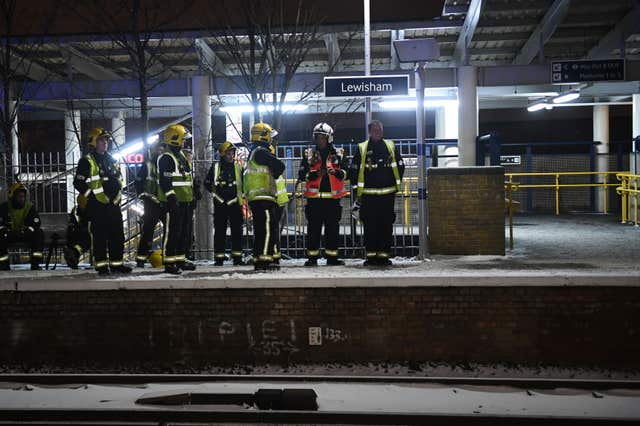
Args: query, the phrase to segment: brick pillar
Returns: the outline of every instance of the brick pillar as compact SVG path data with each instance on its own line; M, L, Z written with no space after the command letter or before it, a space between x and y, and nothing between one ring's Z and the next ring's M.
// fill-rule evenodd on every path
M453 255L491 254L505 255L504 188L504 167L460 167L458 168L428 168L428 181L429 253Z

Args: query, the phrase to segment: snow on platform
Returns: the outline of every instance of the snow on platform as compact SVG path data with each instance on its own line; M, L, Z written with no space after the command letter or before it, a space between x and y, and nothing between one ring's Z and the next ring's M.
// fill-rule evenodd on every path
M369 384L324 382L316 383L259 382L251 383L218 382L214 383L192 384L186 383L164 384L155 383L137 386L82 385L51 387L8 383L0 384L0 406L4 409L129 409L144 410L153 406L136 405L135 401L144 396L172 393L253 393L260 389L312 388L318 396L318 412L343 412L443 414L542 416L589 418L640 419L640 391L622 390L613 390L594 393L590 391L572 389L532 390L490 386L462 386L454 387L436 384ZM227 406L205 406L210 409L229 410L256 410L256 407Z
M425 261L403 258L394 258L394 267L382 269L362 267L362 259L346 259L346 266L328 267L320 260L320 266L313 268L303 267L304 259L283 260L280 271L268 273L255 273L251 266L236 267L229 265L214 267L211 262L199 262L198 270L176 277L164 273L159 269L135 269L132 275L100 278L90 269L74 271L60 265L56 271L29 271L24 268L0 273L0 291L7 291L147 289L251 288L338 287L435 286L545 286L549 285L570 286L574 285L599 286L640 286L640 263L636 260L640 249L640 227L620 223L616 217L609 215L566 215L562 216L520 216L515 219L515 248L507 251L506 256L430 256Z

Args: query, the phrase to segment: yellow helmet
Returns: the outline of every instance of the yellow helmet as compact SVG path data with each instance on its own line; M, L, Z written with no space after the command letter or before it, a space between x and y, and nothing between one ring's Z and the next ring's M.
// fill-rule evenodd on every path
M28 194L28 191L25 185L21 182L16 182L9 188L8 193L8 199L12 199L18 191L23 191Z
M179 147L183 146L185 140L191 137L190 133L186 127L178 124L179 125L172 125L165 129L164 134L163 142L168 145Z
M269 124L260 122L255 124L251 127L250 134L250 142L261 142L272 143L272 139L279 133L272 128Z
M159 249L152 252L149 257L149 261L154 268L159 268L163 266L163 262L162 251Z
M105 130L104 128L98 127L93 129L89 132L87 139L87 142L86 142L89 147L96 148L96 144L98 139L101 137L106 137L108 141L110 137L110 133Z
M236 149L235 145L231 142L229 141L225 141L218 147L218 151L220 156L224 156L226 152L230 149L236 150L234 149Z

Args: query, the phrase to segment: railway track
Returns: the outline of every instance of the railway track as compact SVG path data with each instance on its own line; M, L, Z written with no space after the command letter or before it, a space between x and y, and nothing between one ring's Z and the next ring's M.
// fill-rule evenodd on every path
M364 411L260 410L255 407L203 405L182 405L175 402L164 405L144 405L134 408L40 408L18 409L7 407L0 401L0 425L10 424L31 425L56 424L93 425L151 425L256 424L298 424L385 425L393 424L418 425L527 425L536 424L573 425L637 424L640 420L626 418L565 416L476 413L421 413ZM617 389L640 390L640 381L626 380L537 379L507 378L346 376L260 375L151 375L53 374L49 375L31 374L0 374L0 382L5 382L5 387L20 384L40 386L57 386L85 384L102 385L180 384L217 383L268 383L270 387L280 382L289 387L293 384L298 388L312 388L314 384L411 385L441 385L454 388L467 386L516 388L524 391L547 390L561 388L578 390L596 395L601 391Z

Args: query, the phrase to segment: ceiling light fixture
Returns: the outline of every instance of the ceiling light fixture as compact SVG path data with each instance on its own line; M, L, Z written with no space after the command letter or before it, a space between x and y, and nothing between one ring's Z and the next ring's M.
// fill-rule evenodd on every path
M579 92L567 92L569 93L561 94L560 96L553 98L552 102L555 104L564 103L569 102L578 98L579 98L580 94Z

